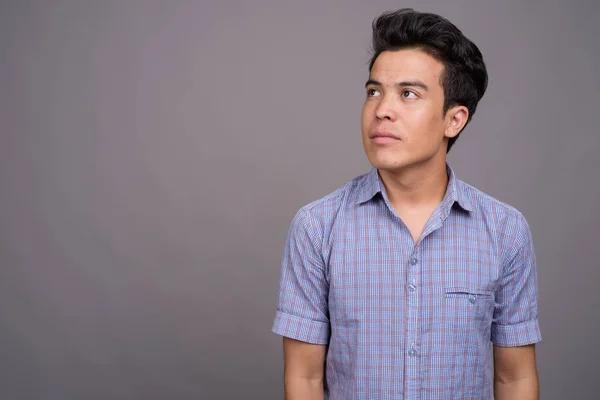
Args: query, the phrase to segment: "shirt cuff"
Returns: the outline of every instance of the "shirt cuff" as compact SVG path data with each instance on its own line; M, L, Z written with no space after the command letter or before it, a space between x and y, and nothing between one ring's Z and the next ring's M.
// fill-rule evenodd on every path
M542 341L538 320L535 319L515 325L493 325L492 330L491 341L496 345L502 347L512 347L523 346L536 343Z
M276 334L312 344L320 344L325 345L329 343L330 327L328 322L316 321L288 314L278 310L272 327L272 332Z

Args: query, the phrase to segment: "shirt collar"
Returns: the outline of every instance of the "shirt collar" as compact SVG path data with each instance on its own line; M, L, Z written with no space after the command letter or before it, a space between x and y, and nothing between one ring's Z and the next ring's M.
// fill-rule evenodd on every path
M465 211L473 212L474 208L471 199L465 193L463 182L456 178L454 171L448 163L446 163L447 172L449 179L447 189L441 205L449 210L456 201ZM360 184L356 204L360 204L370 200L379 193L385 194L385 186L384 186L377 169L373 167Z

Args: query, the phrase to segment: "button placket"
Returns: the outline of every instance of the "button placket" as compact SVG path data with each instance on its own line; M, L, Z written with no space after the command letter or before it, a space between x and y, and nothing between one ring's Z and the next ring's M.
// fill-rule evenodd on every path
M414 398L418 394L420 374L419 345L420 342L419 331L421 317L420 310L420 294L419 286L421 269L419 264L421 261L419 255L420 241L413 247L411 252L405 260L405 306L407 311L406 326L405 349L405 378L407 383L405 386L405 398Z
M406 287L408 312L406 346L407 366L406 379L410 382L414 382L418 381L419 372L418 349L419 335L419 322L421 317L419 311L420 300L418 294L418 286L420 273L418 253L418 247L415 247L413 253L408 257L406 275L407 283ZM408 392L417 389L416 388L407 388Z

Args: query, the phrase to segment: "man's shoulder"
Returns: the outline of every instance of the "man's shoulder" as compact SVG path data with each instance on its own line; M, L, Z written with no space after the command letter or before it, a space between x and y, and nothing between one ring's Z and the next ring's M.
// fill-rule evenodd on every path
M351 200L354 197L356 190L361 184L368 174L366 173L349 180L341 186L337 187L336 189L320 198L309 203L302 207L304 209L308 211L317 211L322 208L327 207L336 207L340 205L345 201Z
M504 215L510 217L514 217L518 218L522 217L522 213L515 207L481 190L470 184L463 181L460 181L464 195L474 203L478 211L485 213L494 213L497 215Z
M475 214L485 225L490 233L492 233L501 240L505 246L509 246L515 243L523 240L530 235L530 227L525 217L521 211L515 207L465 182L461 181L461 187L463 191L463 195L467 198L474 204Z
M356 201L359 190L367 177L368 173L363 174L355 177L336 189L320 198L312 201L299 209L296 215L304 215L312 219L316 219L319 224L326 225L332 222L337 216L340 210Z

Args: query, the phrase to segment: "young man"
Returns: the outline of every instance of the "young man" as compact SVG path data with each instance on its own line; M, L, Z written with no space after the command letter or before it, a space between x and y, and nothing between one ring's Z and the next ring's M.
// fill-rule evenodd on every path
M474 113L487 85L487 72L479 49L452 24L441 16L405 9L383 15L373 22L373 53L362 116L362 137L364 148L373 169L323 198L300 209L292 221L282 261L279 297L273 332L284 336L284 383L286 400L335 399L482 399L513 400L538 399L538 382L533 344L541 340L538 323L536 261L529 227L522 213L457 179L445 156Z

